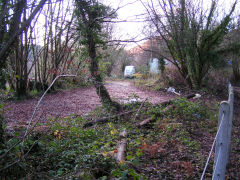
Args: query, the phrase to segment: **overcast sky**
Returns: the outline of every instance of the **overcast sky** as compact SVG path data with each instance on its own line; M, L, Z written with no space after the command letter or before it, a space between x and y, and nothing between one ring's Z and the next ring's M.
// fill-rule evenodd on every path
M141 21L144 21L144 17L143 14L147 12L139 0L104 0L105 5L109 5L114 8L121 7L123 7L117 11L119 20L126 20L129 22L116 23L115 26L115 34L116 38L122 37L120 38L122 39L129 39L135 37L137 37L137 39L141 39L145 36L142 35L142 31L145 23ZM229 12L229 10L231 6L235 0L219 0L219 6L221 9L220 13ZM211 0L203 0L203 5L205 8L210 7L211 3ZM239 1L237 7L235 11L239 13ZM140 21L138 22L132 22L134 21ZM133 44L129 45L133 47ZM147 0L142 1L147 2Z
M144 15L146 12L140 1L136 0L106 0L106 4L108 5L108 4L114 8L121 7L117 12L119 21L124 21L126 20L128 22L123 22L117 23L113 26L115 26L115 36L116 38L127 39L125 40L135 38L138 40L143 38L144 36L142 33L143 28L146 23L144 21L145 17ZM132 43L128 46L132 46L137 45Z
M105 4L110 6L115 9L118 7L122 7L117 11L118 17L117 21L126 21L128 22L124 22L114 23L114 37L117 39L126 40L134 38L137 40L143 39L145 36L142 31L150 31L143 27L146 26L146 22L144 22L146 11L142 4L139 0L98 0ZM219 4L221 9L222 9L222 13L224 11L228 12L229 9L235 0L219 0ZM211 0L202 0L203 2L204 7L208 8L211 4ZM128 43L128 48L138 45L135 43ZM38 33L40 38L43 33L42 28L41 26ZM240 7L238 2L238 5L235 12L239 14L239 12ZM40 15L40 22L41 20L43 25L44 23L44 17ZM146 3L147 2L151 0L149 0L141 0ZM157 0L152 0L155 1L159 1ZM65 1L68 2L67 0Z

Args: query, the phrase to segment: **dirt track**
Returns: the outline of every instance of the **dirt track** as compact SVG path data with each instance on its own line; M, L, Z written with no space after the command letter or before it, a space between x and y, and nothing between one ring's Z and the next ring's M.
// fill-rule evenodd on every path
M57 116L64 117L74 113L80 115L90 112L98 106L100 106L100 102L94 87L89 87L85 88L79 88L68 90L46 95L41 103L39 108L36 114L35 120L42 116L40 121L44 121L48 117L55 117ZM149 101L153 103L158 103L175 97L175 95L162 92L156 92L145 90L139 89L135 87L128 81L112 81L105 84L112 98L118 101L122 102L128 99L132 94L136 94L142 100L149 98ZM8 127L25 126L30 118L32 114L34 108L37 103L38 99L28 99L30 100L8 102L5 107L5 116Z

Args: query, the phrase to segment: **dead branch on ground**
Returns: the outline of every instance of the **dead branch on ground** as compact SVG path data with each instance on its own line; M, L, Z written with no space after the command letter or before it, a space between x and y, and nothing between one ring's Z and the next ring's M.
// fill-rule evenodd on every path
M146 102L148 98L146 98L141 104L139 108L136 113L133 121L135 122L137 117L138 117L139 113L142 108L144 103Z
M164 113L169 110L169 109L173 107L172 105L171 104L178 98L173 98L175 99L171 99L167 101L165 101L159 104L165 106L167 106L164 110L163 108L162 114L163 113ZM138 124L137 126L140 127L146 126L148 124L155 121L156 120L151 117L150 117L146 119L145 119ZM184 98L189 99L193 98L194 96L195 98L195 94L187 94L189 95L185 95ZM168 106L166 105L171 105L172 106Z
M142 121L138 124L138 127L142 127L148 124L153 121L153 118L151 117L148 118Z
M100 118L101 119L97 119L93 121L88 122L83 125L83 128L85 128L93 126L94 124L105 123L112 119L115 119L117 117L128 114L133 113L137 110L130 110L132 111L123 112L112 116Z

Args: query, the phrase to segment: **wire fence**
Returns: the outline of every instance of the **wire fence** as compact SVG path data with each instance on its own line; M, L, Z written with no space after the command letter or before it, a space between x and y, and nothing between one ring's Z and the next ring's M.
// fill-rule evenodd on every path
M220 107L219 111L218 130L215 137L213 142L211 148L204 170L201 177L201 180L203 180L211 157L213 152L214 146L215 146L214 164L212 180L224 180L225 178L226 166L228 162L229 158L230 147L231 137L232 126L233 112L233 104L234 98L233 89L230 83L229 85L229 89L228 87L229 95L228 101L222 101Z

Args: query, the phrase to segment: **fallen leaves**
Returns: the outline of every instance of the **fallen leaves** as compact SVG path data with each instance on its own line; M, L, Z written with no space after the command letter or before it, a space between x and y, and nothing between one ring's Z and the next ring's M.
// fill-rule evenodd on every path
M194 169L191 163L192 162L178 161L173 161L175 162L171 162L171 166L176 169L179 170L184 170L185 175L188 177L192 175L194 171Z
M77 88L65 91L62 91L47 95L44 99L40 105L39 109L36 114L35 120L39 118L43 112L45 117L40 119L40 122L44 122L44 123L48 121L46 117L65 117L75 113L81 115L88 113L94 109L101 104L98 96L94 87L90 87L86 88ZM135 87L130 83L126 81L111 81L106 84L106 88L107 88L111 96L121 101L127 99L130 95L134 93L138 95L142 99L146 99L148 96L152 103L157 103L168 100L174 96L163 93L150 91L146 91ZM34 108L37 103L37 99L30 99L22 101L11 101L7 102L4 108L5 114L5 118L8 128L12 128L18 126L20 122L24 122L26 125L31 116Z
M144 153L149 154L150 158L153 158L157 153L161 153L165 152L165 149L163 148L166 143L167 142L162 141L164 142L159 142L151 145L147 145L145 142L138 148L141 149Z

